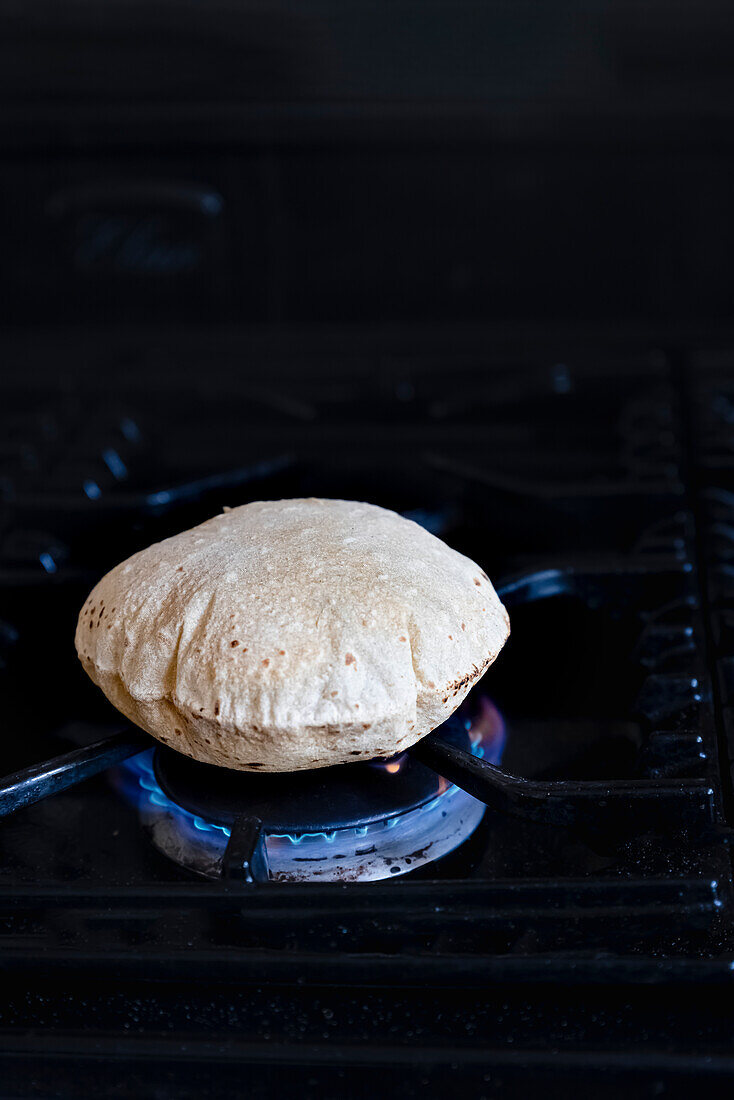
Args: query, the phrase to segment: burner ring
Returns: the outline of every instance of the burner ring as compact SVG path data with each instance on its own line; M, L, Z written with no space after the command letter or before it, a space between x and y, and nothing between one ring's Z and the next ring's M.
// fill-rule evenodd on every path
M238 817L259 817L267 834L311 833L363 826L416 809L442 794L448 784L435 771L406 755L400 758L399 777L380 766L383 762L359 763L285 774L263 774L235 771L195 761L173 750L160 746L154 752L154 774L165 795L184 809L216 825L230 828ZM461 748L470 749L470 739L461 722L453 719L441 726L441 736Z

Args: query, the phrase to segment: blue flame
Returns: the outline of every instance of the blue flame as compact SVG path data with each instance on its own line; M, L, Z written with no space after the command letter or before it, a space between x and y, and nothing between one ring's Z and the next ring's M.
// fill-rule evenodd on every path
M115 784L125 798L141 812L155 807L173 816L181 826L197 833L208 835L220 845L231 836L231 829L208 821L188 811L168 798L157 781L153 767L153 750L149 750L123 763L115 772ZM492 705L491 724L487 726L487 711L483 712L485 721L465 721L465 727L469 735L472 754L496 764L501 760L506 737L504 725L498 711ZM324 832L284 833L268 834L268 841L288 842L296 847L307 840L322 840L331 846L338 838L364 837L379 830L395 828L403 815L399 814L371 824ZM435 809L439 804L443 805L460 790L452 783L422 808L427 811Z
M169 812L190 828L200 832L220 834L228 838L232 835L230 829L205 820L199 816L191 813L168 798L158 783L153 768L153 750L149 750L125 762L117 770L117 785L126 799L131 802L139 809L144 809L148 806L153 805Z
M464 726L470 739L471 751L477 758L486 760L496 766L501 763L507 739L507 728L501 713L492 701L485 696L480 696L479 703L479 712L472 718L465 719Z

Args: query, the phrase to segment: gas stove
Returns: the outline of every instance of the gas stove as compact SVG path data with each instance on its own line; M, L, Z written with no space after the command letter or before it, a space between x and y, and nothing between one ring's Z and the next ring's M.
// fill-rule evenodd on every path
M560 1096L592 1070L637 1095L680 1094L703 1074L713 1095L733 1068L730 1030L710 1009L709 990L734 974L729 745L734 668L732 541L734 526L734 356L628 347L502 348L479 336L338 346L312 338L277 348L245 334L127 334L111 349L104 336L8 339L2 454L0 689L6 728L3 773L25 773L19 809L0 820L0 961L5 972L0 1017L0 1057L12 1095L73 1095L79 1066L104 1095L226 1095L246 1076L253 1097L296 1085L305 1096L438 1095L458 1073L470 1095L521 1094L529 1079ZM230 506L254 499L309 495L362 498L406 513L479 562L500 588L514 628L506 649L450 724L405 757L296 776L226 775L157 747L126 726L78 669L72 641L76 614L94 580L129 553Z
M173 751L161 748L137 755L121 768L117 782L122 793L138 807L142 822L156 848L187 869L210 878L235 878L249 882L290 881L373 881L408 873L453 851L475 831L484 813L484 804L406 754L392 759L291 775L253 775L234 773L197 763ZM496 760L504 728L494 707L496 739L468 720L452 731L477 757L494 748Z

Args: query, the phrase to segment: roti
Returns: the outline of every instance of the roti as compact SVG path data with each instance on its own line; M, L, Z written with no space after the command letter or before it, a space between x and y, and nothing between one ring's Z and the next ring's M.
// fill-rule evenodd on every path
M196 527L145 549L114 568L97 584L81 609L76 634L77 652L88 675L124 715L161 742L200 761L243 771L284 772L389 757L407 748L447 719L497 656L509 635L509 618L484 570L412 521L372 504L326 498L253 502L225 512Z

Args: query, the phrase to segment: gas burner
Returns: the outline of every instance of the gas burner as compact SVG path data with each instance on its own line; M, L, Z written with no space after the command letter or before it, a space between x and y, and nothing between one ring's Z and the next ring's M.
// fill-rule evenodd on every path
M228 847L237 822L245 818L261 821L270 879L293 881L374 881L408 873L453 851L473 833L485 813L485 805L406 754L392 759L282 775L266 775L234 772L196 762L160 746L128 761L118 769L116 781L123 794L137 806L143 825L157 849L183 867L208 878L225 877ZM498 764L504 744L504 725L495 707L484 699L476 722L456 718L442 727L443 739Z

